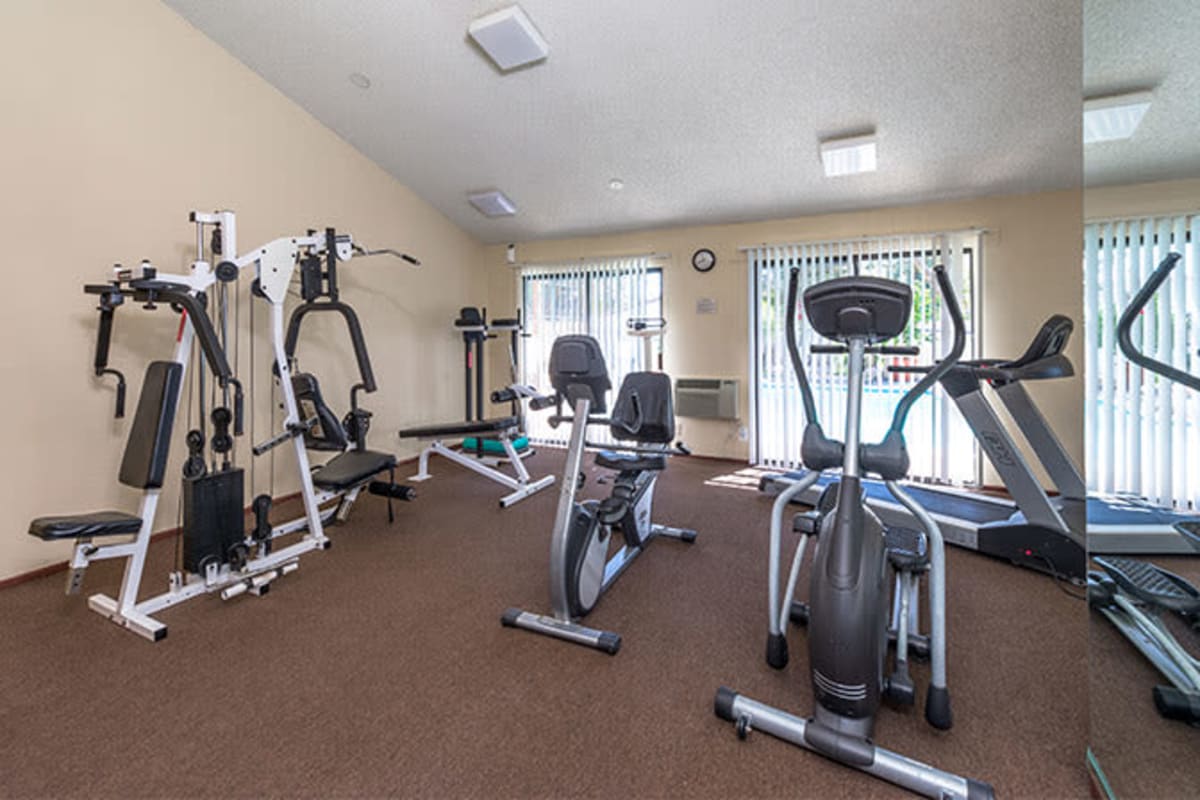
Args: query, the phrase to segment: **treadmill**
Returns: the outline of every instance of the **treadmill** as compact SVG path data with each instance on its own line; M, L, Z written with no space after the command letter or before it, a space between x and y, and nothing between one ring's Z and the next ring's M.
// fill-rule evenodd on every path
M1074 326L1069 317L1055 315L1044 323L1023 355L1012 361L989 359L958 362L941 380L942 387L950 394L1013 499L998 497L947 487L916 483L904 484L907 491L939 524L948 543L1007 560L1015 564L1079 583L1085 581L1085 522L1086 488L1081 474L1024 387L1023 382L1073 376L1073 366L1063 352ZM1049 497L983 391L987 382L1008 410L1056 488L1059 496ZM916 523L909 512L893 500L881 482L862 480L868 504L886 526L911 527ZM762 478L760 489L773 495L805 473L796 472ZM799 500L815 505L828 478L823 478ZM931 367L888 367L894 372L928 372Z
M1200 515L1179 513L1149 503L1142 498L1121 495L1104 498L1104 503L1088 504L1086 528L1089 551L1098 554L1196 554L1196 546L1186 533L1200 524ZM1160 263L1120 316L1116 332L1120 350L1134 364L1195 391L1200 391L1200 378L1149 357L1134 346L1132 339L1132 327L1147 304L1182 259L1179 253L1170 253Z
M1087 495L1084 478L1022 384L1026 381L1071 377L1074 368L1063 352L1074 326L1069 316L1055 315L1043 324L1024 354L1014 361L984 360L959 362L942 381L1010 494L1011 500L948 487L907 483L910 494L940 522L946 542L1009 560L1015 564L1079 582L1085 579L1085 545L1095 552L1117 554L1185 554L1195 552L1178 527L1200 522L1200 515L1177 513L1131 495ZM1137 364L1200 391L1200 379L1148 358L1133 347L1129 333L1135 318L1181 257L1172 253L1160 265L1123 314L1117 333L1123 353ZM1048 496L982 390L985 380L1005 406L1057 490L1056 497ZM911 527L915 522L907 511L890 499L883 485L863 480L868 503L885 524ZM804 472L763 477L759 488L773 495ZM828 479L823 478L799 500L814 505ZM927 371L929 367L891 367L896 372Z

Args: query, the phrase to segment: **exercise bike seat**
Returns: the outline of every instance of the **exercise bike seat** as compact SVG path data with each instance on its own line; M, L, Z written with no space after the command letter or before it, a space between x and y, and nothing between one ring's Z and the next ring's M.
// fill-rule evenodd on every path
M606 468L621 471L661 471L666 469L666 456L661 454L651 454L625 453L613 451L601 451L595 455L595 465Z
M142 519L137 516L117 511L101 511L74 515L39 517L30 523L29 534L47 541L65 539L89 538L96 536L118 535L138 533L142 524Z
M923 531L899 527L888 527L885 532L885 546L889 562L897 571L922 572L929 569L929 558L926 535Z
M1138 600L1153 606L1182 614L1189 617L1200 614L1200 592L1186 579L1150 563L1134 559L1105 556L1094 559L1121 589Z

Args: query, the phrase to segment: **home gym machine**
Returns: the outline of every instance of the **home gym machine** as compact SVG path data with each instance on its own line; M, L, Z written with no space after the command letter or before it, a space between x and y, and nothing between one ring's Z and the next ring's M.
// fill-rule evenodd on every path
M115 310L130 300L151 309L169 308L181 314L173 358L148 364L119 475L121 483L143 490L139 514L111 511L34 519L28 533L44 540L75 540L67 584L68 595L79 592L87 566L102 559L126 559L119 596L92 594L88 606L115 623L155 642L165 637L168 628L154 614L198 595L216 592L225 600L247 592L262 595L274 580L295 570L302 553L330 547L323 525L333 513L324 514L319 506L352 493L396 462L390 454L341 454L322 467L310 469L304 438L324 419L302 416L284 332L284 305L295 270L300 267L306 302L322 295L337 303L335 264L356 252L363 255L395 251L367 251L332 230L278 239L241 255L237 253L235 216L230 210L209 214L193 212L198 254L188 274L166 274L144 261L138 270L119 269L109 283L85 286L85 292L99 296L100 321L94 367L96 375L109 374L108 359ZM244 433L244 392L228 358L230 293L237 304L232 320L236 358L240 311L239 277L246 268L254 271L250 295L268 302L275 372L284 411L283 430L253 449L257 456L291 440L304 509L303 518L273 528L269 521L271 495L258 495L252 504L256 522L250 532L243 529L244 470L236 465L235 439ZM200 425L188 433L181 501L183 522L180 561L163 594L139 600L142 578L163 486L173 428L182 401L192 404L186 375L195 341L203 355L193 383L200 408ZM205 414L205 367L215 383L209 388L222 402ZM111 544L92 544L95 538L130 535L133 539ZM380 492L394 498L404 488L380 482ZM212 232L211 263L205 258L205 232ZM275 548L274 539L291 533L300 537ZM309 291L322 278L328 278L328 291ZM118 417L124 380L118 373ZM215 304L217 327L207 309ZM292 323L297 330L304 311Z
M813 352L849 354L845 442L825 437L795 338L799 269L791 272L787 304L787 345L800 386L806 418L801 455L810 472L779 494L772 509L768 581L769 609L768 665L781 670L789 660L785 632L799 570L809 538L816 544L811 570L807 626L812 690L817 703L813 716L805 720L721 687L713 706L717 717L733 722L741 739L756 729L931 798L981 800L995 796L990 784L954 775L876 746L872 740L875 717L882 699L910 703L916 699L911 686L885 678L889 600L885 585L888 563L899 575L925 573L929 579L931 683L926 696L926 719L936 728L949 729L952 719L945 664L945 591L943 539L937 523L899 484L909 466L903 430L908 412L919 397L949 371L964 349L965 329L954 291L943 266L937 266L936 279L955 329L952 352L902 395L885 438L877 444L860 443L861 403L865 354L913 355L916 348L881 345L905 330L913 298L910 287L892 280L857 276L837 278L808 287L804 293L804 312L815 331L839 345L813 345ZM798 514L791 526L801 534L784 594L780 594L782 527L789 502L816 483L821 471L841 466L840 479L828 488L815 514ZM894 497L919 521L922 531L888 530L864 501L860 475L865 471L879 474ZM897 662L904 656L904 639L897 642Z
M486 312L473 307L463 307L454 327L463 336L465 375L465 421L407 428L398 432L401 438L433 439L420 453L418 473L409 477L411 481L430 480L429 462L431 455L438 455L461 465L510 490L498 503L505 508L551 485L554 481L552 474L533 480L523 461L534 453L524 432L524 407L526 402L542 399L536 388L519 383L519 339L524 335L520 317L488 321ZM484 343L490 338L496 338L497 332L509 333L510 385L491 393L490 400L497 404L510 403L511 413L503 417L484 418L483 365ZM463 437L458 445L447 444L444 439ZM502 469L505 464L510 465L515 475L510 475Z
M1171 685L1154 687L1152 697L1156 708L1162 717L1200 725L1200 662L1177 639L1166 621L1174 615L1180 627L1200 633L1200 592L1186 579L1150 562L1112 555L1099 555L1092 559L1101 569L1088 573L1088 600L1091 607L1104 615L1131 644L1139 650ZM1144 308L1182 259L1179 254L1171 253L1161 262L1123 312L1116 331L1120 349L1131 361L1147 370L1200 392L1200 378L1147 356L1133 343L1132 326ZM1200 520L1193 515L1175 522L1176 537L1194 554L1200 554ZM1089 540L1111 548L1123 544L1116 531L1097 536L1089 516ZM1135 540L1124 546L1136 546L1136 533L1125 531L1124 536Z
M907 483L906 490L939 524L948 543L1007 560L1011 563L1080 583L1085 575L1084 523L1086 493L1084 479L1023 385L1026 381L1062 378L1074 375L1072 364L1063 352L1074 326L1069 318L1057 314L1044 322L1024 353L1014 360L986 359L959 362L943 373L940 382L970 427L980 447L1001 478L1012 499L942 487ZM1058 491L1054 498L1048 495L984 392L987 383L1009 412ZM899 526L914 525L913 515L893 498L882 481L864 480L862 484L869 505L885 524ZM759 487L773 494L802 475L798 472L764 477ZM798 500L812 505L833 478L825 475ZM928 374L935 366L892 366L890 372Z
M531 405L538 409L553 401L556 409L550 424L572 423L572 429L551 540L550 558L551 616L510 608L502 614L501 624L545 634L616 654L622 641L619 634L585 627L577 622L594 608L599 599L655 537L669 537L691 544L697 532L652 523L652 502L656 481L670 454L689 454L680 443L669 449L676 432L670 378L663 373L637 372L626 375L609 419L603 416L611 383L598 342L588 335L560 336L553 344L550 359L551 382L555 393L552 401L535 401ZM607 424L613 438L633 445L610 445L596 453L595 465L618 472L610 495L603 500L575 501L585 481L582 465L585 448L596 447L585 439L588 425ZM623 544L610 558L609 551L614 527L622 532ZM572 406L571 416L562 416L563 402Z

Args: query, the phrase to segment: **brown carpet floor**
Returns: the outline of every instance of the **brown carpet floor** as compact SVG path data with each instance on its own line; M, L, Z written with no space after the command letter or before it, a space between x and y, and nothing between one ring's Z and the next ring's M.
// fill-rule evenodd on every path
M744 743L712 711L713 692L722 684L803 715L810 706L802 631L793 631L793 663L781 673L764 665L766 550L769 499L751 491L705 484L738 465L683 457L673 460L657 492L656 519L700 531L695 545L655 541L588 619L625 637L617 657L498 624L506 606L548 610L547 552L556 491L550 489L507 510L498 509L499 487L439 459L417 502L398 505L397 521L389 527L381 498L364 497L345 526L331 529L332 551L304 556L300 569L263 597L201 598L162 613L171 634L158 645L139 639L87 611L85 598L61 595L62 574L0 591L0 795L7 797L310 797L389 796L453 798L664 797L904 797L895 788L758 733ZM950 678L956 724L946 735L930 729L918 710L881 712L875 736L882 745L958 773L989 780L1002 798L1080 798L1089 795L1083 756L1087 731L1087 609L1048 579L959 549L948 555ZM119 569L102 564L89 571L84 592L116 591ZM172 561L174 546L166 541L154 548L146 574L158 582ZM534 475L559 470L562 454L546 450L529 461ZM916 677L923 688L928 669L918 663Z
M1142 654L1101 614L1093 613L1089 628L1091 720L1090 725L1092 749L1118 798L1194 798L1200 795L1200 731L1184 724L1163 719L1156 712L1152 698L1152 687L1167 682ZM1155 557L1147 559L1200 586L1200 557ZM1166 618L1178 641L1194 655L1200 656L1200 637L1176 623L1178 616L1171 615Z

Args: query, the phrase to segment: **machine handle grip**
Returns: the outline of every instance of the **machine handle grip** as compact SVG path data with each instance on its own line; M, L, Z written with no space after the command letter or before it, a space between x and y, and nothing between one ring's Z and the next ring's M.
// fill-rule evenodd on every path
M1200 378L1178 369L1168 364L1151 358L1137 349L1133 343L1131 333L1133 323L1140 315L1143 309L1182 259L1182 255L1178 253L1170 253L1160 263L1123 312L1118 322L1117 331L1118 344L1122 352L1129 360L1145 369L1182 384L1194 390L1200 390Z
M557 403L557 398L553 396L537 396L529 399L529 407L533 410L538 411L552 407Z
M936 366L906 392L897 405L890 430L901 435L908 413L919 397L936 383L956 365L965 348L966 338L965 325L955 291L944 265L934 267L935 278L953 325L954 339L950 352L939 361Z
M785 315L785 325L786 343L792 366L798 380L805 412L806 422L812 424L818 421L816 406L803 364L796 338L795 327L799 294L800 268L793 267L790 272Z

